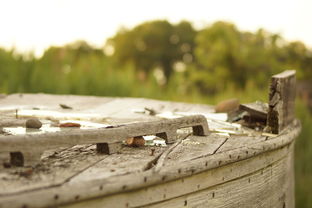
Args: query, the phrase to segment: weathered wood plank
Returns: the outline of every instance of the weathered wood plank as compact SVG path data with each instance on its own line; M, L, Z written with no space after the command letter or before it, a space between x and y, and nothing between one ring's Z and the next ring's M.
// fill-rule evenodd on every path
M151 147L143 147L139 148L123 147L119 154L111 155L104 160L102 160L90 168L85 170L74 177L70 180L70 183L79 183L90 180L90 178L95 179L102 179L104 180L114 176L122 175L126 175L132 173L139 172L143 171L147 164L155 158L159 154L163 153L169 147L162 147L154 148L154 155L151 155Z
M267 137L259 136L250 137L246 136L241 136L231 135L233 136L229 137L227 141L218 149L217 153L224 152L238 148L244 147L248 148L251 144L253 144L265 141Z
M44 187L46 188L55 186L59 186L66 183L77 183L86 181L92 179L102 179L104 180L111 177L130 174L136 172L141 172L146 166L146 164L153 160L156 156L166 150L169 147L160 147L154 148L154 155L150 155L152 147L133 148L127 147L123 147L118 154L108 155L96 154L95 145L78 145L73 147L58 151L56 150L46 155L42 160L40 166L35 169L24 168L12 169L3 169L1 173L4 173L5 180L0 180L0 200L2 195L7 195L27 191L39 189ZM32 172L27 176L23 176L23 172L30 171Z
M92 110L92 107L98 107L100 103L104 104L111 101L116 98L105 97L87 96L65 95L52 95L39 93L37 94L14 94L6 96L4 99L0 99L0 109L21 109L26 108L31 109L34 107L41 109L59 110L58 111L68 112L70 110L62 109L58 104L65 104L73 108L73 110L78 110L82 111L87 110Z
M66 203L94 198L102 196L103 197L115 193L122 192L144 188L161 183L166 183L172 180L185 177L212 169L217 169L228 164L236 164L239 166L243 165L239 161L250 161L246 158L254 159L257 155L261 156L265 152L270 153L279 152L281 146L285 154L290 150L285 145L289 144L298 133L298 131L292 132L288 134L264 142L268 144L260 144L251 145L250 148L257 148L255 149L248 149L250 154L246 154L244 149L240 150L240 149L233 150L226 153L221 153L210 156L206 158L202 158L174 165L167 166L157 174L150 171L134 174L125 175L117 177L110 177L108 180L98 179L93 180L82 183L72 183L59 187L54 187L43 189L39 191L20 193L19 196L19 202L14 200L17 195L13 195L0 198L0 204L4 206L9 203L11 207L19 207L21 203L25 203L31 207L40 207L49 206L54 203L59 204ZM229 180L233 179L237 176L230 176L231 169L225 172L222 170L219 177L215 177L216 175L209 177L212 180L207 181L209 185L213 186L213 184L224 183L223 176L229 176ZM251 167L261 168L261 164L267 166L275 161L266 157L261 160L255 160L260 163ZM250 172L249 165L242 167L244 171ZM54 199L54 195L63 195L57 200ZM28 199L40 198L40 201L32 201ZM197 189L192 189L189 191L194 191ZM79 196L77 200L76 196Z
M258 102L244 104L240 104L239 109L239 110L246 111L250 114L250 116L255 118L262 119L266 120L267 116L268 109L268 105L266 103L262 103L257 101Z
M293 187L291 176L293 174L291 153L284 158L264 168L253 173L219 185L206 189L158 203L148 205L143 207L150 208L160 208L165 207L176 208L185 207L208 208L237 208L235 207L247 208L290 207L294 207L294 196L293 192L289 192ZM203 184L196 184L201 186Z
M151 135L155 135L161 137L166 140L167 143L172 143L178 138L177 129L188 127L193 127L193 134L201 136L208 135L209 131L207 121L204 116L200 115L196 116L187 116L179 118L169 119L164 119L156 121L149 121L118 126L111 128L106 128L86 130L77 130L58 132L40 134L28 135L0 136L0 151L5 152L20 152L22 161L21 164L29 164L31 165L39 163L42 154L44 150L60 147L77 145L82 144L107 143L120 143L126 139L131 137ZM111 147L104 153L110 154L109 150Z
M99 161L103 160L108 156L96 154L95 145L78 145L71 148L65 148L48 152L43 156L42 163L36 169L28 168L7 168L2 170L2 173L5 173L5 179L0 180L0 196L10 194L16 193L28 190L34 190L38 188L53 186L62 184L74 176L81 171L93 164ZM28 171L29 175L25 175Z
M281 131L294 120L295 116L294 110L295 104L296 83L295 70L289 70L273 76L272 75L269 96L269 108L267 122L268 127L268 131L272 133L277 134Z
M176 148L168 155L168 160L166 161L166 165L175 164L178 162L182 162L190 160L192 160L214 154L223 144L228 138L224 136L217 135L212 133L211 135L205 137L195 136L190 136L181 142L181 144ZM209 141L208 143L206 142Z
M0 99L0 110L31 109L35 107L45 110L56 110L62 112L96 113L108 116L129 118L129 115L136 117L136 116L148 118L148 117L152 118L154 116L147 116L143 114L134 113L131 109L143 108L145 107L153 109L157 111L181 111L190 112L194 111L199 112L214 112L214 108L212 106L200 104L193 104L178 102L163 101L141 98L120 98L104 97L88 96L66 95L31 94L13 94L5 97L4 99ZM72 110L64 109L60 108L59 103L62 103L72 107Z
M286 191L289 185L288 177L289 171L285 172L286 166L291 166L289 158L289 153L287 147L274 152L270 152L260 156L236 163L231 164L215 169L163 184L148 187L143 189L105 197L69 205L61 206L65 208L96 207L140 207L144 206L149 207L181 207L185 206L190 207L218 207L222 208L239 207L249 207L277 207L274 205L282 205L285 203L289 208L292 202L286 202L286 197L293 197L286 195ZM262 205L250 203L256 201L261 201Z
M224 137L217 138L212 135L208 137L192 137L183 144L190 151L178 152L179 148L173 148L166 157L162 157L163 164L157 172L153 166L157 164L156 155L168 148L153 147L155 156L150 155L150 148L146 147L137 149L130 148L122 149L120 154L105 156L97 154L93 144L91 154L89 150L86 156L65 157L70 153L75 153L73 149L69 148L67 153L62 156L68 162L60 161L58 165L71 164L66 167L58 167L53 165L45 170L45 162L41 173L35 172L29 177L19 176L12 180L12 171L19 171L19 168L5 169L0 175L1 187L9 187L13 189L4 189L0 195L0 207L56 207L63 206L102 207L115 205L117 207L130 207L151 206L161 202L170 207L179 206L184 206L186 200L189 207L205 207L206 202L211 203L217 207L222 204L219 197L227 199L223 207L231 207L230 202L237 207L243 207L244 203L249 200L259 203L259 207L268 207L283 206L282 201L286 203L286 207L293 207L292 203L286 200L293 201L293 189L291 185L293 181L292 169L282 165L276 171L284 172L279 175L274 173L274 166L286 158L293 151L292 144L300 129L300 125L295 122L278 135L267 140L251 136L243 139L231 140ZM162 111L177 111L208 112L210 108L206 106L195 106L187 104L139 99L141 101L131 103L140 107L146 107ZM146 118L155 119L155 117L150 115L134 113L129 109L123 109L122 113L115 112L109 117L117 123L127 121L131 122ZM59 102L73 107L73 112L81 112L77 103L84 103L82 112L89 113L93 110L87 108L88 99L84 97L79 98L85 100L81 102L77 98L76 103L64 102L66 97L58 96L59 100L47 108L59 108ZM98 104L104 100L96 98L91 102L98 102L91 105L99 111L107 106L114 106L112 100ZM18 106L25 106L29 109L33 106L31 100L20 98L16 99ZM267 197L272 203L266 201L265 197L253 198L252 191ZM242 188L242 195L234 191L236 186L247 185ZM128 99L120 99L120 104L115 109L121 109L123 103L127 103ZM66 170L76 167L75 171L69 174ZM259 193L254 184L259 184L261 181ZM277 189L275 184L282 184L283 188ZM257 175L263 170L264 179ZM235 201L236 197L242 197L242 202ZM264 190L266 182L271 190ZM5 174L7 170L11 171L7 179ZM150 161L154 161L151 166L145 168ZM53 158L49 158L46 162L53 162ZM270 176L270 169L275 177ZM114 114L118 114L118 118L114 118ZM135 119L131 119L131 115L135 115ZM279 193L286 193L285 197ZM53 100L53 95L48 99ZM275 200L280 197L280 201Z

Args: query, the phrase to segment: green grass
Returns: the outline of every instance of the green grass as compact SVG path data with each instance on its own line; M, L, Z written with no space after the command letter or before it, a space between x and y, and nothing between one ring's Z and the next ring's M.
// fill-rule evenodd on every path
M312 184L312 165L311 161L312 157L312 118L311 114L304 104L299 100L297 103L296 110L297 116L300 120L302 125L302 130L300 135L296 141L295 152L295 165L296 199L296 207L301 208L312 208L312 188L311 190Z

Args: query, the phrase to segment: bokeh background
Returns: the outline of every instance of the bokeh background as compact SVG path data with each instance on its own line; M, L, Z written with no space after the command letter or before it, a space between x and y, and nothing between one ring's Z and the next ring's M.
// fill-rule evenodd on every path
M302 132L296 143L296 207L305 208L312 208L312 137L312 30L309 26L312 15L308 12L312 7L311 1L305 0L249 1L245 0L231 1L222 0L214 2L196 0L192 1L144 1L140 0L126 1L116 0L112 2L92 0L88 1L58 0L39 1L35 0L23 1L14 0L0 3L0 93L42 93L144 97L194 103L215 104L225 99L237 98L242 102L252 102L256 100L267 102L269 80L272 75L287 69L296 69L298 79L296 112L303 125Z

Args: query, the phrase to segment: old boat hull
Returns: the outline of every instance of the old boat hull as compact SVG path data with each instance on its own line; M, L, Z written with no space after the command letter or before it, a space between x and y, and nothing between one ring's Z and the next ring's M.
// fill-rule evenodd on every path
M97 152L96 144L101 143L101 138L88 142L88 136L82 137L87 141L76 145L72 141L77 141L76 136L63 130L62 136L56 139L75 146L65 148L57 146L57 149L45 151L36 167L5 167L0 170L0 208L61 207L73 208L84 207L203 207L223 208L246 207L294 207L294 142L300 131L300 123L294 118L295 80L294 71L287 71L272 77L269 99L267 125L269 133L247 129L234 130L231 135L221 134L210 125L221 122L209 122L209 135L195 129L197 136L179 132L179 137L171 138L174 143L163 147L143 146L139 148L124 146L113 154L107 155ZM155 121L166 128L169 124L152 115L134 113L130 108L137 107L143 109L150 108L158 112L180 112L206 115L214 111L211 106L159 101L146 99L124 98L107 98L80 96L29 95L12 95L0 100L1 117L8 117L7 121L1 120L1 128L10 125L20 126L22 113L17 114L17 109L28 110L38 106L53 113L47 117L37 114L44 111L31 111L42 119L62 119L79 115L97 122L107 122L118 127L130 122ZM46 132L41 132L42 137L28 134L26 129L26 135L17 137L0 135L0 144L15 148L9 138L18 138L19 142L30 142L35 147L26 147L35 150L36 142L44 144ZM0 154L0 161L8 162L7 158L2 158L9 150L2 147ZM72 106L72 110L58 108L60 102ZM116 145L115 139L112 144L106 138L102 141L108 145ZM147 136L140 129L140 136ZM227 127L233 125L222 123Z
M251 138L235 137L220 141L218 139L214 140L217 136L212 134L204 138L212 149L206 149L207 155L193 156L184 158L183 162L169 161L174 159L174 150L166 149L166 162L159 167L147 169L129 174L113 175L108 178L104 178L75 180L60 184L28 190L1 196L0 207L119 207L239 207L294 207L294 142L300 131L300 123L295 119L293 124L276 137L267 137ZM197 136L188 136L189 141L199 141Z
M140 188L110 195L87 200L83 202L60 206L65 208L92 207L142 207L159 208L166 207L170 208L179 207L205 207L209 208L256 207L261 207L265 208L270 207L294 207L294 189L293 156L293 144L289 144L285 146L275 150L263 153L259 155L202 172L179 178L174 180ZM179 175L177 169L175 174Z

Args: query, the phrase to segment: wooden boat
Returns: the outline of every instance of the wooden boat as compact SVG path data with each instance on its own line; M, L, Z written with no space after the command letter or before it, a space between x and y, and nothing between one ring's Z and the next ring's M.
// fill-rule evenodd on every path
M272 77L268 108L265 112L267 128L263 131L248 128L219 119L225 114L215 114L213 106L161 101L139 98L117 98L37 94L13 94L0 99L0 111L2 132L0 138L0 160L2 164L0 170L0 208L61 207L67 208L90 207L193 207L294 207L294 142L300 131L300 122L294 118L293 110L294 104L294 85L295 79L293 70ZM157 135L151 140L145 139L146 145L121 142L114 134L132 137L132 141L141 141L138 136ZM39 129L22 128L29 116L39 118L46 127ZM71 123L81 123L81 128L55 128L55 122L72 119ZM194 115L205 115L208 120L208 132L200 117ZM249 116L260 110L250 108ZM167 132L174 127L173 134ZM109 134L112 138L112 142L108 139ZM52 143L54 138L57 145ZM168 117L174 117L174 121Z

